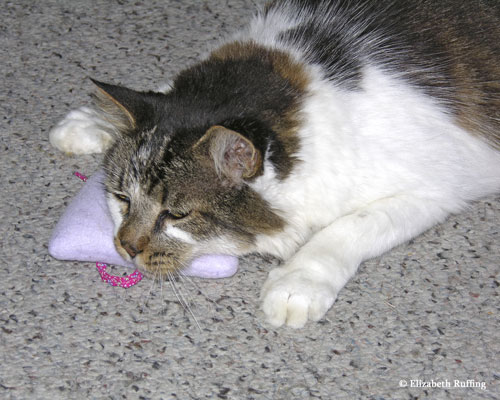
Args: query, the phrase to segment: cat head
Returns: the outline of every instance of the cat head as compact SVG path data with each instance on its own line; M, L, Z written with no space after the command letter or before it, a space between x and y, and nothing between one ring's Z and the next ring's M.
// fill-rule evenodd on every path
M96 98L104 118L114 126L114 142L103 159L106 176L105 186L109 207L115 226L114 242L118 251L125 259L132 260L143 270L159 277L184 268L194 257L204 254L242 254L252 250L256 236L281 229L283 222L260 195L251 189L247 183L263 173L263 158L266 144L253 137L249 125L255 128L255 120L251 123L218 117L219 121L204 117L201 111L180 107L181 100L172 94L146 93L96 82L99 89Z

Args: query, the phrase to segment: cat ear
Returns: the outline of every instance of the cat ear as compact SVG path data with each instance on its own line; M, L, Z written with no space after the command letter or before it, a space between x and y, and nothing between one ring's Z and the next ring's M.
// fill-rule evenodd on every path
M217 173L227 183L232 186L240 185L244 179L248 179L256 175L260 170L262 166L262 158L260 152L255 147L251 141L239 133L221 126L217 125L209 128L203 137L193 146L198 149L206 148L212 160Z
M139 126L152 119L154 111L152 100L154 96L158 96L160 94L139 92L129 89L125 87L108 84L91 79L98 89L94 96L97 106L103 114L106 121L111 123L119 132L128 133L132 132Z

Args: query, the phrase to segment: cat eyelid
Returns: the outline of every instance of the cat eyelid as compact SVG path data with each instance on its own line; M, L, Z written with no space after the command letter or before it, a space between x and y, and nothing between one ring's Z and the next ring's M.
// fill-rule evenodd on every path
M174 212L168 209L162 211L159 215L159 219L164 219L179 220L184 218L188 216L191 212L192 211L186 212Z
M171 210L167 209L160 212L156 221L155 228L156 231L162 231L164 227L165 222L168 220L172 222L173 221L178 221L183 219L192 213L190 211L186 213L180 213L172 212Z
M123 194L119 193L114 193L114 195L118 200L128 204L130 204L130 198L127 196Z

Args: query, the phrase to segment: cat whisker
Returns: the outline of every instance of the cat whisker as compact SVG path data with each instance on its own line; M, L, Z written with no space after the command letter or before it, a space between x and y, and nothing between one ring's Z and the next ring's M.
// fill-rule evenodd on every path
M152 275L151 284L147 293L147 295L143 302L141 309L141 313L144 313L145 308L147 303L151 297L153 290L154 286L156 283L157 276L161 273L158 271L159 272L154 272Z
M159 279L160 293L160 301L161 307L163 307L164 301L163 289L163 285L165 278L162 274L161 271L160 267L158 270Z
M181 291L175 284L175 277L171 271L167 271L167 275L173 291L182 307L192 316L197 326L200 331L202 330L200 325L188 301Z
M176 284L176 278L173 273L174 272L168 271L167 270L168 279L170 282L176 296L179 302L186 311L188 306L187 302L185 298L182 294L179 288Z
M200 294L207 300L215 305L215 301L206 294L200 287L192 278L181 271L178 271L177 275L182 281L187 282L193 286L198 292Z
M186 275L181 271L178 271L177 274L178 278L184 282L182 283L189 283L197 292L197 294L201 294L206 301L207 301L208 307L207 306L208 310L212 315L214 313L216 305L216 301L207 295L199 286L190 276Z

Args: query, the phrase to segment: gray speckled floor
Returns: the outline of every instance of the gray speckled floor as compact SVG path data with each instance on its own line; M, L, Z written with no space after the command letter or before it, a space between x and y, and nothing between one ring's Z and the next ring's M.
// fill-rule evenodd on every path
M92 87L86 76L151 90L185 65L191 64L222 36L241 25L255 8L252 0L77 1L44 1L18 0L2 3L0 24L1 56L0 237L1 272L0 309L0 399L215 399L415 399L500 398L499 271L500 198L491 198L474 204L469 210L381 258L365 263L356 277L344 289L325 320L301 330L273 329L263 323L258 307L259 289L274 261L251 257L241 260L240 272L233 278L216 281L194 279L182 289L192 302L201 330L178 303L171 289L145 281L128 290L102 284L92 263L60 262L47 255L47 242L62 209L83 184L71 174L76 170L90 174L98 168L101 156L68 157L53 150L46 139L49 128L68 110L88 103ZM401 387L400 382L413 380L449 383L449 388ZM463 384L484 383L485 388L455 388L455 379Z

